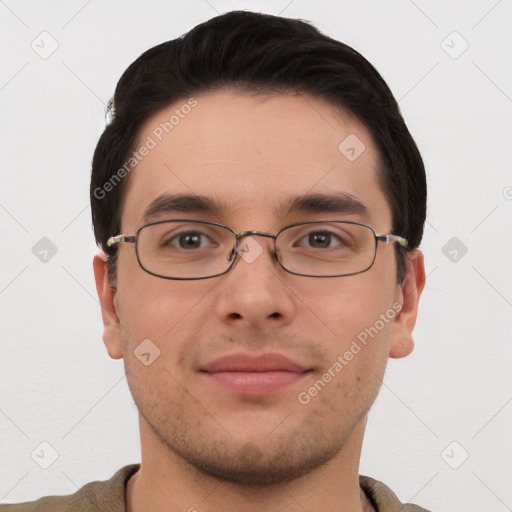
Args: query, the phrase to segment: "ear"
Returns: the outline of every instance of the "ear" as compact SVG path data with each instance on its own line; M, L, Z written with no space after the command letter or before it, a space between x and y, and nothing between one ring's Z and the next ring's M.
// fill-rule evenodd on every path
M107 269L106 265L107 255L102 251L94 256L93 264L97 291L100 302L104 326L103 339L110 357L114 359L119 359L123 357L119 323L115 305L115 300L116 290L111 287L107 275Z
M416 322L419 300L425 285L425 274L423 253L420 250L416 249L409 253L409 259L407 263L407 271L405 279L401 284L397 286L397 291L395 297L395 301L403 306L393 321L393 330L389 356L393 358L401 358L410 354L414 347L412 333Z

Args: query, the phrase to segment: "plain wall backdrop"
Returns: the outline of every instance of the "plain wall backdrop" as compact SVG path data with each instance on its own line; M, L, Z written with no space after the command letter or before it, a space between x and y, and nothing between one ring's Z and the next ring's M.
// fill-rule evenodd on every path
M386 482L404 502L411 500L435 511L512 511L512 345L511 334L512 306L512 66L512 4L510 0L451 1L402 0L334 1L280 0L271 1L180 0L119 1L81 0L45 2L6 0L0 2L0 38L1 178L0 197L1 255L0 273L1 341L0 374L0 502L17 502L52 494L69 494L89 481L109 478L120 466L140 460L137 412L128 390L122 361L110 360L102 341L102 325L92 272L92 258L96 250L92 232L88 194L91 156L105 124L105 107L123 70L141 53L155 44L180 36L200 22L232 9L246 9L308 20L328 34L354 47L373 63L392 89L426 163L429 188L428 215L423 244L428 277L415 333L416 349L409 358L389 362L384 384L370 417L359 471Z

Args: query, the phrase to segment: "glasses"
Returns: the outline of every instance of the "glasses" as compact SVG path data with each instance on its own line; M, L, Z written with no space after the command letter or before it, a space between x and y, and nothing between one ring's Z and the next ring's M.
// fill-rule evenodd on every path
M375 260L378 241L389 243L396 242L405 248L408 242L405 238L390 234L378 234L368 225L347 221L317 221L297 223L283 228L276 234L259 231L245 231L237 234L227 226L215 222L177 219L149 223L138 229L134 236L120 235L109 237L107 247L120 243L134 243L139 264L144 271L159 278L181 280L195 280L216 277L227 273L235 264L239 256L251 264L264 250L255 239L246 237L260 236L273 239L273 257L285 271L297 275L311 277L338 277L352 275L364 272L371 268Z

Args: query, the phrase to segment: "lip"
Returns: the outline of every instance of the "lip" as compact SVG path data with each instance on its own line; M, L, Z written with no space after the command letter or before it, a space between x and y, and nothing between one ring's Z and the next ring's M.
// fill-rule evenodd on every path
M306 367L296 362L281 354L275 353L269 353L256 356L252 356L245 354L240 353L236 354L231 354L221 357L203 365L199 370L210 373L225 372L266 372L285 371L299 373L309 370Z
M272 353L258 356L251 356L244 354L233 354L221 357L201 367L200 372L209 382L238 394L258 396L274 393L303 379L305 375L309 373L310 369L280 354Z

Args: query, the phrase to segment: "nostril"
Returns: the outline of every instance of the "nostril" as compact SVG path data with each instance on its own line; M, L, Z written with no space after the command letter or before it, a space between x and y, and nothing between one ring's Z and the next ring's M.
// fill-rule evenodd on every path
M280 318L281 316L281 314L277 312L275 312L270 315L269 316L269 317L276 318Z

